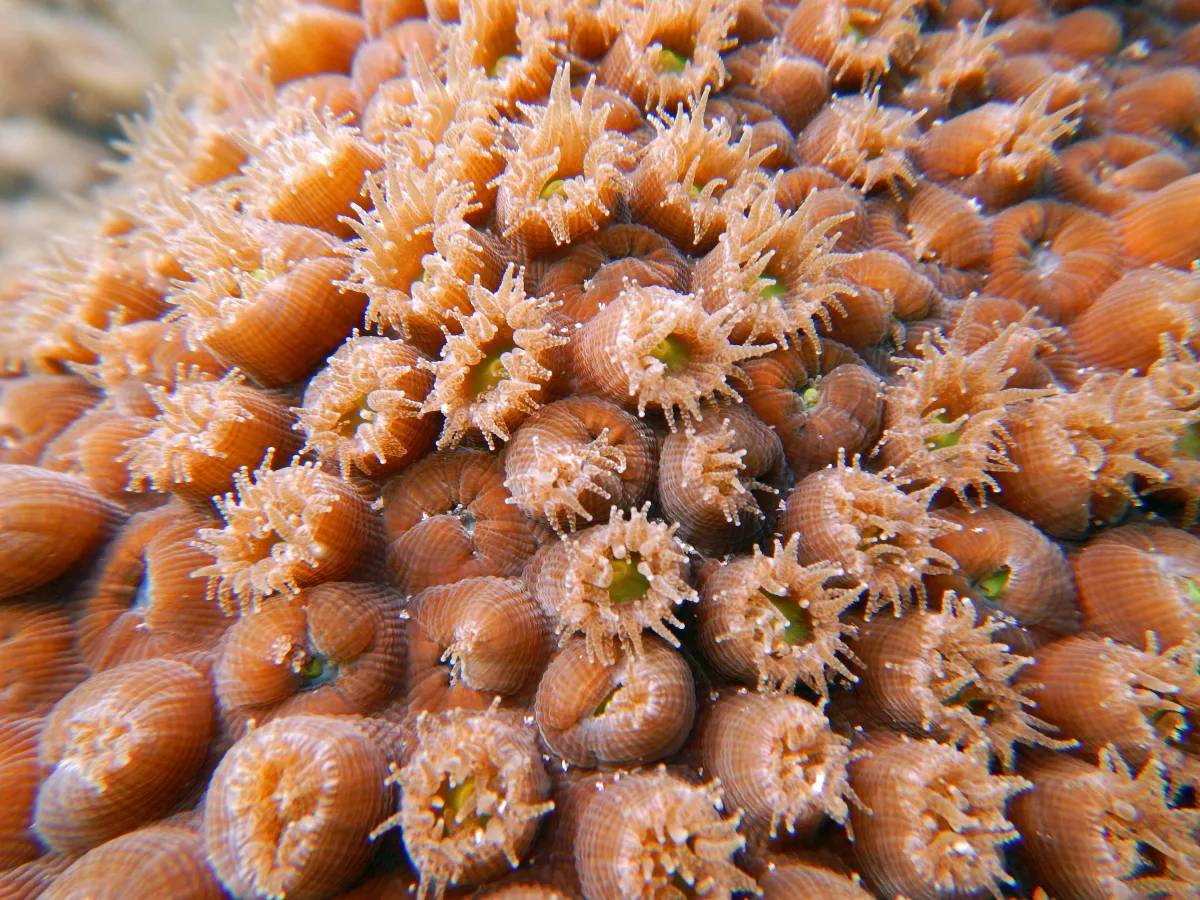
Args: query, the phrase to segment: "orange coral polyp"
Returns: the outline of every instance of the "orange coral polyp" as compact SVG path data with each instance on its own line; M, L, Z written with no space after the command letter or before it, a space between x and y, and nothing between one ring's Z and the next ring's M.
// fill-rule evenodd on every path
M419 365L428 358L401 341L355 335L326 361L326 368L309 382L302 406L294 410L298 415L297 427L307 434L306 448L316 451L323 460L336 461L344 477L357 469L369 474L394 472L421 455L433 443L437 421L431 417L420 418L420 410L434 384L433 376Z
M209 595L218 597L223 605L239 604L251 608L265 597L278 592L294 593L305 587L350 576L372 549L378 550L383 532L361 489L321 470L311 463L297 463L272 471L269 458L252 474L245 469L234 476L237 498L231 493L216 501L226 526L201 530L199 545L213 557L213 563L196 570L195 574L209 578Z
M545 107L525 107L530 124L510 123L509 144L500 148L507 162L505 172L496 180L498 223L502 234L531 258L549 248L566 244L608 223L614 213L617 202L630 188L625 173L633 164L632 142L619 133L605 128L611 107L596 103L592 80L578 102L571 97L568 68L558 69Z
M696 296L679 294L664 288L630 285L573 336L573 350L580 380L586 386L644 415L649 408L661 410L673 430L678 416L685 422L703 418L701 402L711 398L734 398L736 394L728 379L738 377L737 363L763 355L776 347L772 344L760 345L735 342L730 335L744 311L727 305L709 314Z
M830 324L830 310L841 310L842 298L855 292L853 286L843 278L841 268L851 257L833 250L837 235L830 233L845 221L847 215L836 215L814 220L814 194L809 194L798 209L786 213L779 208L773 190L760 193L744 212L736 203L727 215L727 230L718 245L696 264L692 279L704 288L701 299L709 313L728 306L741 315L730 336L738 342L751 342L767 337L783 348L796 339L817 343L817 324Z
M454 448L469 433L479 435L494 450L497 440L508 441L514 428L539 407L554 373L555 349L566 343L568 338L554 333L556 324L552 314L558 306L551 299L525 295L523 272L510 265L496 291L486 290L477 278L468 292L473 311L469 316L455 312L460 332L448 335L439 360L420 360L420 365L435 375L435 381L419 411L422 416L440 412L445 421L438 443L439 449Z
M619 91L648 111L670 107L676 103L699 97L706 88L720 89L728 76L721 54L735 43L730 33L734 23L734 4L729 0L651 0L630 12L624 26L599 66L598 73L601 84Z

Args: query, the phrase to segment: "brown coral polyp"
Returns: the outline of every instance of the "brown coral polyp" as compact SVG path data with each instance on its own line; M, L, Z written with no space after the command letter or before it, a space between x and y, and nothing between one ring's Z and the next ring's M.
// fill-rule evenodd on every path
M91 386L77 377L62 375L44 375L6 381L0 397L0 462L8 464L35 464L44 447L81 415L100 400L100 394Z
M242 896L316 898L329 896L358 876L372 855L371 831L388 815L387 757L355 719L307 715L280 719L250 733L227 751L214 774L205 800L204 837L208 860L226 888Z
M799 478L836 462L840 451L853 455L869 449L879 437L884 409L884 396L880 379L852 351L832 342L821 342L822 352L818 357L806 341L749 361L741 365L750 382L740 390L747 404L763 422L774 430L781 440L788 463L795 477Z
M1164 649L1177 646L1196 633L1200 611L1197 605L1197 580L1200 576L1200 540L1190 534L1173 529L1137 524L1131 524L1096 536L1071 557L1071 565L1079 594L1079 605L1085 629L1139 648L1144 647L1149 632Z
M0 464L0 570L5 574L0 589L0 597L11 597L51 581L92 556L105 542L124 518L122 509L99 495L80 479L27 465Z
M511 503L502 462L479 450L460 450L432 454L391 479L385 487L382 498L384 523L388 545L387 562L396 585L411 595L433 585L452 583L468 576L515 576L540 544L535 524Z
M1009 799L1030 786L1022 777L990 774L984 759L930 740L918 741L882 731L863 744L868 753L850 765L850 785L863 804L850 810L855 836L855 859L878 892L931 900L946 894L968 895L988 891L997 892L1014 881L1004 868L1003 849L1021 837L1005 814Z
M872 85L892 69L893 65L904 66L912 59L918 47L920 26L918 3L907 0L893 4L881 0L803 0L792 11L783 25L783 33L788 42L797 52L813 58L826 66L838 86L858 88Z
M910 600L924 601L925 590L921 575L945 573L954 570L954 559L931 544L934 538L957 529L956 525L933 516L928 508L938 484L907 494L886 477L863 470L856 459L849 467L840 459L837 465L806 476L788 496L779 530L786 536L798 535L797 549L800 561L807 565L830 561L843 569L841 586L857 588L866 595L869 613L893 604L897 616Z
M227 492L233 487L234 475L244 468L256 468L270 450L285 461L300 449L301 442L293 431L294 418L282 395L250 387L240 373L234 372L217 381L200 374L179 379L169 392L161 387L150 391L159 412L148 431L131 441L126 452L132 484L144 488L148 484L160 492L170 492L189 500L204 501Z
M850 802L858 802L848 785L847 766L854 756L848 739L834 733L818 708L796 696L738 692L719 697L705 713L698 740L704 774L720 778L728 804L743 811L743 827L754 836L807 833L827 816L843 824L848 820Z
M575 789L588 795L581 798L575 837L576 866L586 895L601 900L619 900L623 897L675 893L704 889L709 897L728 900L737 892L755 889L753 880L734 865L733 858L746 842L736 829L737 820L722 817L718 785L697 785L662 769L595 784L586 780Z
M699 97L706 87L720 88L728 75L721 54L736 42L729 35L734 22L732 3L727 0L651 0L642 8L631 10L623 28L600 64L598 72L601 83L622 93L647 110L670 108L678 102Z
M187 315L193 327L192 335L225 364L238 367L265 387L279 387L306 375L361 322L366 299L362 294L342 291L336 283L350 272L350 262L334 256L340 241L316 229L235 218L219 208L197 207L195 229L200 233L181 246L182 265L192 277L172 299Z
M213 677L220 710L227 728L236 735L277 718L305 714L334 715L368 714L382 708L399 693L405 675L405 639L400 596L381 586L334 582L305 589L293 597L274 597L263 602L259 609L241 616L228 630L217 649Z
M79 623L79 646L85 662L95 672L127 662L171 654L207 650L215 644L229 622L207 595L206 579L192 575L211 559L193 545L201 528L214 526L214 517L176 502L132 517L112 541L83 591L84 603Z
M207 677L183 662L153 659L128 664L93 676L61 700L48 715L39 745L39 761L49 772L38 793L34 826L41 839L60 852L82 852L165 814L188 783L199 774L216 721L211 685Z
M615 510L608 524L593 526L543 548L530 561L523 575L530 589L556 624L556 632L565 637L578 632L586 637L589 658L596 657L609 664L613 659L612 637L640 654L644 630L650 630L674 646L680 642L667 626L682 627L673 609L685 600L695 601L696 593L688 582L687 554L676 536L677 526L650 519L646 506L624 513Z
M401 341L356 334L326 361L325 368L310 380L301 405L297 410L299 428L307 435L306 446L324 460L337 463L343 476L359 471L369 474L394 473L423 454L432 445L437 429L437 418L419 415L435 380L420 364L428 359L419 351Z
M307 462L272 471L268 464L251 474L245 470L235 475L236 497L231 493L216 502L225 522L225 527L202 529L198 543L214 560L195 572L209 579L210 591L226 605L236 602L247 607L276 592L297 592L300 588L345 578L381 548L382 528L361 489L324 472Z
M709 314L696 296L678 294L663 288L630 285L574 335L574 356L582 384L643 415L649 409L660 410L674 429L677 415L684 423L704 417L700 402L715 397L734 399L736 395L728 380L738 376L737 362L763 355L776 345L735 344L729 337L742 311L727 306Z
M1061 895L1100 896L1105 892L1153 890L1166 893L1183 891L1200 876L1200 859L1191 836L1196 824L1195 810L1177 807L1171 800L1161 761L1152 760L1135 769L1114 751L1106 749L1099 754L1098 764L1060 754L1038 756L1022 769L1033 788L1013 801L1011 818L1021 833L1021 854L1034 874L1045 887Z
M625 173L633 164L632 143L622 135L605 127L611 108L597 101L591 82L578 102L571 97L568 70L560 67L544 107L531 107L529 125L511 124L510 144L503 149L507 162L506 170L497 180L497 216L501 233L530 257L552 247L562 246L608 223L614 213L618 198L629 192Z
M984 507L941 510L938 516L961 526L958 530L934 538L933 545L953 556L968 583L966 587L978 608L1012 618L1021 627L1043 635L1057 635L1074 632L1079 628L1078 598L1069 563L1062 549L1029 522L994 505Z
M407 699L410 710L463 707L486 709L496 695L521 695L534 684L537 674L545 668L550 649L550 624L543 611L518 578L470 577L450 584L426 588L411 600L407 629L409 644Z
M696 713L695 683L684 656L657 637L643 639L642 654L636 656L624 648L615 649L611 665L589 657L586 642L577 636L566 641L549 663L539 683L534 708L539 734L547 746L568 764L586 767L640 766L674 755L688 738Z
M624 509L642 505L651 491L659 451L649 427L613 403L599 398L580 396L556 401L533 414L514 435L505 457L505 485L512 494L511 500L526 513L563 533L594 521L603 522L613 507Z
M862 667L857 695L860 707L895 728L927 733L960 747L981 748L999 758L1006 772L1014 770L1015 744L1042 745L1058 749L1074 746L1071 741L1061 742L1047 735L1055 729L1036 716L1037 704L1029 686L1012 680L1031 660L1012 653L1007 645L993 637L1003 624L993 617L980 618L973 604L949 592L941 599L941 612L895 618L881 617L865 624L852 645Z
M509 713L492 710L481 712L454 710L438 715L423 715L417 722L417 747L406 763L394 776L402 791L400 811L377 832L396 825L401 826L406 849L420 876L422 896L439 896L447 887L483 883L516 866L535 836L540 819L555 806L549 801L550 785L539 754L534 730Z
M761 540L769 532L787 482L782 442L769 428L741 405L725 405L707 408L705 418L688 429L670 434L663 440L658 477L658 495L665 517L679 524L679 538L703 554L714 555L731 552Z
M734 557L706 576L700 592L697 638L706 660L726 676L761 690L791 690L799 683L827 697L830 683L837 675L851 681L856 679L844 661L853 657L844 639L854 633L854 626L840 620L843 612L858 599L857 590L830 586L829 582L845 574L839 566L826 563L803 565L797 559L798 536L794 536L784 545L777 541L769 557L757 549L752 556Z
M438 441L438 449L453 448L468 435L481 437L491 449L510 438L512 430L541 405L554 374L558 348L568 341L557 333L553 300L527 295L523 287L524 273L510 265L495 292L482 287L477 277L468 294L473 311L469 316L455 312L460 332L448 335L439 359L421 364L435 375L434 384L419 412L423 416L440 412L445 423Z
M1100 216L1070 205L1047 201L1029 201L999 213L992 221L993 252L987 287L989 292L1016 299L1029 308L1037 307L1042 314L1056 323L1068 323L1083 313L1101 293L1121 275L1122 267L1117 237L1112 226Z

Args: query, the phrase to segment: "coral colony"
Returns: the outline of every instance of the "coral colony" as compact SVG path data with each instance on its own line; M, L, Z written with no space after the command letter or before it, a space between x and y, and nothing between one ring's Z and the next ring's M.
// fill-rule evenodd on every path
M398 898L518 900L1184 898L1200 897L1200 530L1200 2L1096 3L1036 0L260 0L132 124L118 177L96 189L77 237L4 274L0 326L0 897L53 900Z

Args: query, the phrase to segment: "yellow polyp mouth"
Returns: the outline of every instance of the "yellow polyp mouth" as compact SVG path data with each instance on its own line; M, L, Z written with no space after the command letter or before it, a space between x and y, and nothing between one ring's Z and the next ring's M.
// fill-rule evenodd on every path
M637 570L641 559L638 553L631 553L625 559L611 559L612 578L608 590L609 599L613 604L622 605L644 598L648 592L651 582Z
M1200 423L1194 423L1186 428L1183 434L1178 440L1177 445L1179 452L1188 458L1193 459L1200 459Z
M492 816L475 813L459 819L463 811L474 807L476 788L474 776L469 776L452 787L448 778L444 779L436 795L441 802L441 812L444 838L464 829L482 827Z
M1003 566L978 580L975 586L990 600L995 601L1005 592L1011 579L1012 571L1009 566Z
M546 184L541 190L539 194L540 199L547 200L554 196L566 196L565 187L566 179L554 179Z
M622 690L622 686L618 685L607 694L598 705L592 714L593 717L600 717L606 713L611 703L618 693Z
M690 355L687 345L680 339L672 335L668 335L650 351L649 355L663 363L668 372L677 373L686 369Z
M344 437L352 437L356 432L359 426L370 423L370 418L366 415L369 410L365 396L360 398L356 404L339 418L335 426L338 433Z
M931 450L940 449L956 446L959 442L961 438L961 428L950 432L932 437L925 441L926 448ZM936 421L944 424L948 424L952 421L948 415L943 413L935 417Z
M470 390L473 396L478 397L497 387L501 381L509 377L509 373L505 367L502 358L504 354L510 352L514 347L508 346L490 353L478 364L472 368L470 375Z
M671 74L678 75L683 73L689 63L689 59L684 55L662 47L658 52L655 62L656 70L662 74Z
M811 408L818 404L820 397L820 391L814 386L809 386L798 392L799 395L806 408Z
M260 283L264 283L269 280L269 276L265 268L261 267L247 273L250 278Z
M338 671L337 666L330 664L328 660L319 654L310 652L300 667L298 673L302 680L300 691L310 691L336 681Z
M503 54L496 59L486 70L488 77L497 77L508 63L518 61L519 57L511 54Z
M760 285L759 294L762 299L766 300L775 299L786 295L787 289L785 285L778 279L766 277L760 279Z
M1200 587L1194 579L1188 578L1183 580L1183 587L1187 600L1194 605L1200 606Z
M772 605L787 621L783 635L784 640L791 646L802 646L811 643L813 636L813 625L812 618L809 612L787 596L776 595L760 588L759 593L766 597Z
M888 543L891 537L885 536L883 529L872 526L862 530L859 544L857 550L864 551L871 547L881 543Z

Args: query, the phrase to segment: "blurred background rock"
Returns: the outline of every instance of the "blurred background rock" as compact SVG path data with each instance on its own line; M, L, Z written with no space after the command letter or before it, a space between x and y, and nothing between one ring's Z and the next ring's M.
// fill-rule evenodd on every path
M71 198L105 176L102 163L117 156L110 143L123 135L116 117L141 111L151 85L165 80L181 59L191 59L208 38L234 20L234 0L0 0L0 273L16 264L36 246L44 246L46 234L61 233L75 217Z

